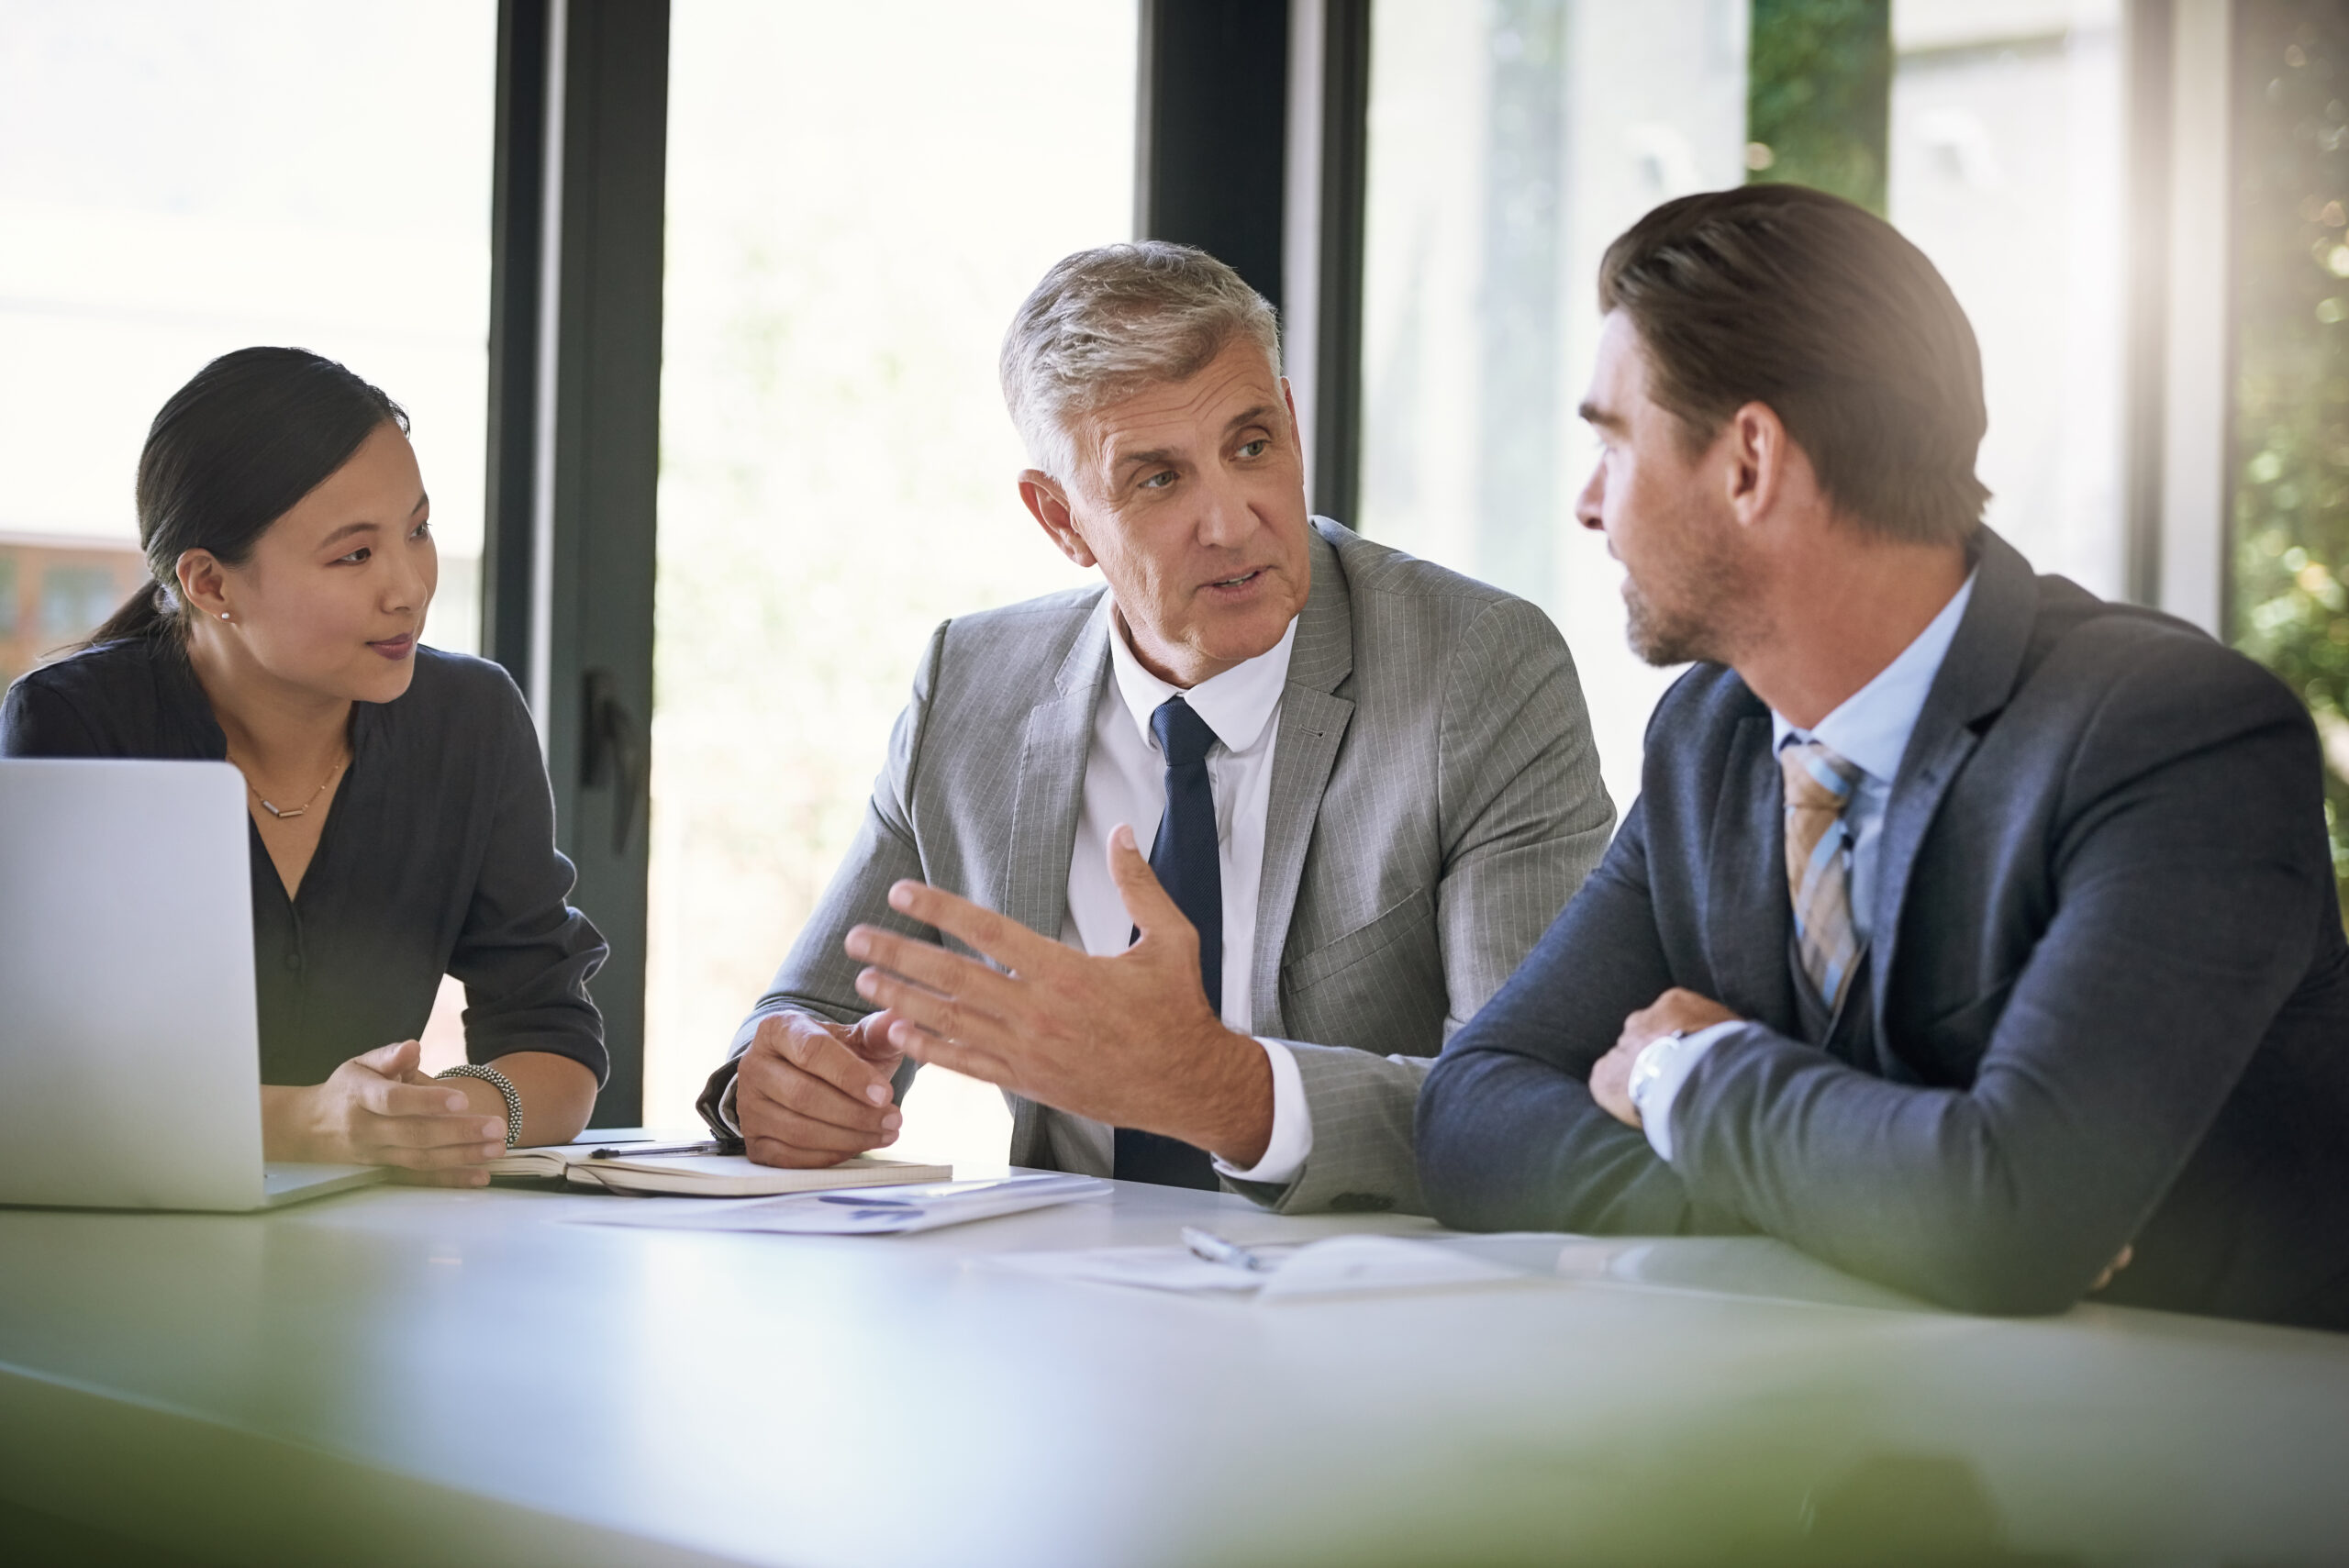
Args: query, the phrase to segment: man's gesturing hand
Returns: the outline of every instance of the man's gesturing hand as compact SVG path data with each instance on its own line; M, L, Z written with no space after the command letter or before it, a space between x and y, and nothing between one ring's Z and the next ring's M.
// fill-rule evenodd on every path
M889 1042L918 1059L976 1077L1067 1112L1178 1139L1246 1166L1260 1159L1272 1133L1272 1071L1261 1046L1222 1026L1202 990L1197 933L1156 881L1127 826L1109 836L1108 865L1140 937L1123 954L1093 958L949 893L907 880L892 887L891 906L996 960L1010 973L875 927L859 925L845 939L848 954L868 964L856 982L863 996L889 1011Z
M797 1012L763 1018L737 1071L735 1112L750 1158L762 1164L795 1168L824 1167L895 1141L902 1118L892 1102L891 1080L903 1054L886 1040L889 1016L878 1013L850 1028Z

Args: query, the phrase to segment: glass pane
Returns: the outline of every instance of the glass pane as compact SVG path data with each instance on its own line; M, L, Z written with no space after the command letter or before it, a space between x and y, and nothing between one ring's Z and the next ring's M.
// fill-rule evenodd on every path
M1970 317L1981 347L1989 420L1976 471L1994 494L1986 519L2043 571L2061 573L2108 598L2124 595L2126 539L2121 488L2124 171L2119 0L1895 0L1889 216L1937 263Z
M1572 414L1591 369L1597 265L1608 241L1659 200L1806 167L1798 151L1855 189L1874 190L1872 135L1754 146L1747 111L1794 96L1853 106L1882 87L1882 8L1836 0L1775 3L1758 15L1735 0L1687 0L1630 8L1596 0L1381 0L1375 14L1366 258L1363 528L1367 534L1509 588L1547 606L1564 631L1580 669L1609 787L1621 808L1636 793L1646 715L1672 673L1644 669L1624 649L1619 570L1570 515L1594 449ZM1896 0L1889 117L1888 215L1940 265L1973 321L1984 350L1989 428L1977 466L1996 495L1987 518L2041 566L2117 595L2125 573L2120 453L2121 143L2118 0ZM1855 72L1865 83L1750 83L1749 27L1796 29L1765 61Z
M850 6L807 0L679 0L673 23L645 1115L655 1123L691 1121L691 1101L811 909L858 825L927 635L944 617L1088 581L1054 551L1021 506L1013 482L1024 461L995 381L996 350L1015 306L1051 263L1070 250L1131 233L1135 7L1092 0L908 0ZM898 1151L975 1162L1003 1161L1009 1125L995 1093L932 1071L911 1095Z
M2274 669L2310 706L2323 744L2329 822L2337 879L2349 904L2349 18L2338 6L2300 0L2248 0L2237 9L2235 69L2237 233L2232 315L2235 352L2231 635L2237 646Z
M1564 630L1580 671L1609 789L1620 809L1636 794L1644 720L1671 673L1646 668L1626 650L1620 573L1599 537L1575 526L1570 507L1597 455L1575 412L1589 380L1598 330L1595 276L1605 245L1639 216L1664 198L1737 183L1744 174L1747 11L1741 0L1657 0L1634 7L1600 0L1382 0L1374 7L1364 296L1363 516L1353 521L1368 536L1494 583L1546 606Z
M427 639L465 651L476 644L484 426L495 7L476 0L417 0L395 8L305 5L296 0L11 0L0 39L0 681L86 632L143 578L132 506L136 460L150 420L170 393L214 355L257 343L297 344L343 361L408 408L440 536L443 578Z
M1887 110L1893 63L1890 0L1752 0L1749 35L1746 163L1753 180L1799 184L1826 191L1880 214L1886 210L1888 120Z

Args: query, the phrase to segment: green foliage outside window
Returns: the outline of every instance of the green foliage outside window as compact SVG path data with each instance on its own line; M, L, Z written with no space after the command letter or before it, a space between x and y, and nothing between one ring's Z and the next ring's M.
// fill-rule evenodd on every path
M2307 701L2325 743L2327 810L2335 873L2349 904L2349 599L2343 584L2349 568L2349 11L2336 4L2292 0L2241 0L2236 8L2236 180L2234 472L2229 630L2235 646L2273 669Z
M1751 0L1747 160L1751 180L1801 183L1843 196L1882 216L1886 211L1892 50L1889 0Z

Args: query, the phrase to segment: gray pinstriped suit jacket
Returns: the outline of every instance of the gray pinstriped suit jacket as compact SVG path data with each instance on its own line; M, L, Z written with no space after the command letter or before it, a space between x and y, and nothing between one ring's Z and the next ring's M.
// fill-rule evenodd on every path
M1303 1172L1283 1187L1241 1184L1257 1201L1286 1209L1423 1209L1412 1147L1413 1108L1431 1058L1506 980L1603 854L1613 821L1574 666L1559 632L1535 606L1315 519L1310 584L1280 706L1253 964L1254 1033L1293 1041L1314 1124L1314 1151ZM1061 933L1093 716L1110 662L1098 588L1064 593L946 622L932 636L860 833L817 909L732 1046L738 1057L765 1015L797 1008L846 1023L865 1013L841 940L861 920L939 938L888 909L885 890L907 876L961 893L1049 936ZM1014 1096L1013 1163L1049 1164L1048 1109ZM703 1105L713 1107L734 1071L731 1058L712 1077Z

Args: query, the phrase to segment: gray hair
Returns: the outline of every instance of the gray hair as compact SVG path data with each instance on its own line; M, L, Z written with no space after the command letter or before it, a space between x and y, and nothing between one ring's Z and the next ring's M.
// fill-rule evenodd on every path
M1019 307L1005 337L999 359L1000 381L1009 412L1035 467L1066 483L1077 465L1073 426L1080 416L1121 400L1152 384L1183 381L1201 371L1239 337L1260 346L1276 375L1280 365L1279 327L1275 308L1229 266L1201 250L1163 240L1106 245L1074 253L1054 265Z

